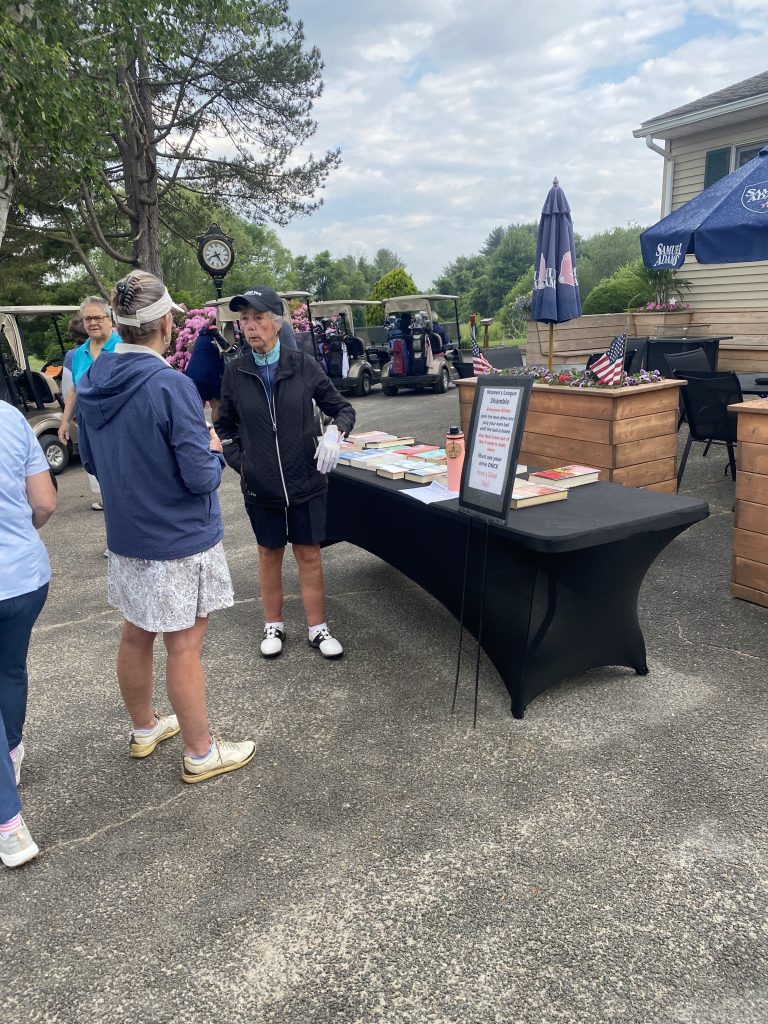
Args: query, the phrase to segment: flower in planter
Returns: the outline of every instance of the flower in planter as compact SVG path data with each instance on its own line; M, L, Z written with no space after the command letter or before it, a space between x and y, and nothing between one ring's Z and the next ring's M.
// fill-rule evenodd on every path
M639 307L638 312L684 312L691 309L691 305L688 303L678 302L673 299L665 303L654 302L652 301L641 307Z
M528 367L511 369L502 371L503 375L514 376L528 376L533 377L535 383L563 387L608 389L618 386L603 384L591 370L574 367L550 373L546 366L530 366ZM664 379L658 370L642 370L636 373L624 375L619 386L626 387L635 387L640 385L660 382Z

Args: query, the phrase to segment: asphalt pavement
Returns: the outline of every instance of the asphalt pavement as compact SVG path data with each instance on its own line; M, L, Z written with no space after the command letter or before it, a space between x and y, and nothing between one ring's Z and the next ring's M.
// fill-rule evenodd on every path
M120 616L105 603L104 517L93 511L85 473L75 465L60 478L59 511L42 532L55 570L49 600L32 638L23 809L42 855L23 870L0 870L2 1022L182 1024L376 1024L764 1024L768 1017L768 850L766 820L768 611L729 597L733 483L723 473L725 454L693 452L683 490L709 499L712 516L678 537L653 566L639 598L651 674L606 668L569 679L531 702L523 721L511 719L506 689L483 658L479 725L472 731L472 658L466 659L457 712L450 716L457 636L456 620L421 590L377 558L343 543L324 552L329 623L347 650L341 662L326 662L306 645L295 564L285 559L287 650L274 662L261 660L256 550L233 473L226 472L221 494L236 606L212 616L205 652L211 718L219 735L256 740L258 756L248 769L192 788L180 782L181 739L166 742L145 762L128 758L128 724L114 678ZM436 443L459 417L455 387L444 396L416 393L355 399L359 429L381 427ZM165 709L162 644L157 643L157 704ZM430 558L455 558L455 551L432 551Z

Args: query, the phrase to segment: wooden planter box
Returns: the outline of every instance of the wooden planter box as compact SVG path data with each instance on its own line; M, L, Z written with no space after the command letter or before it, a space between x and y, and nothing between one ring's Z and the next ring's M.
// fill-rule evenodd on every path
M571 463L580 463L600 469L600 479L657 491L676 492L678 395L683 382L670 380L631 388L601 389L579 389L535 384L531 395L519 459L522 463L540 468L550 468ZM461 425L466 435L469 427L476 380L459 380Z
M738 448L731 594L736 597L768 608L768 401L758 399L729 407L738 414Z
M635 337L658 336L662 337L669 334L684 335L689 328L693 318L693 312L689 311L669 312L637 312L632 315ZM628 342L628 348L632 345Z

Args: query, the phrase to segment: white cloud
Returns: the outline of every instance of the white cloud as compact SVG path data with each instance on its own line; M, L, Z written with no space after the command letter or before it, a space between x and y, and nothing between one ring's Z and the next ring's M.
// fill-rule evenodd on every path
M537 219L552 177L557 174L571 202L576 230L583 234L630 222L649 223L658 217L662 161L631 134L644 120L766 69L767 28L763 24L764 0L552 0L544 7L501 0L360 0L354 7L340 0L290 0L290 15L303 19L307 41L320 47L325 63L325 93L314 108L319 127L311 150L342 146L343 166L329 179L323 207L309 219L297 220L279 233L294 252L372 253L383 245L400 253L421 288L457 256L477 251L494 225Z

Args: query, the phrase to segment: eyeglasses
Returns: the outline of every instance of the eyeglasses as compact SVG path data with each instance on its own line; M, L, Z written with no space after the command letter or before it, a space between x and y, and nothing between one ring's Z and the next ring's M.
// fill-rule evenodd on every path
M99 323L109 319L107 316L84 316L82 319L84 323Z

